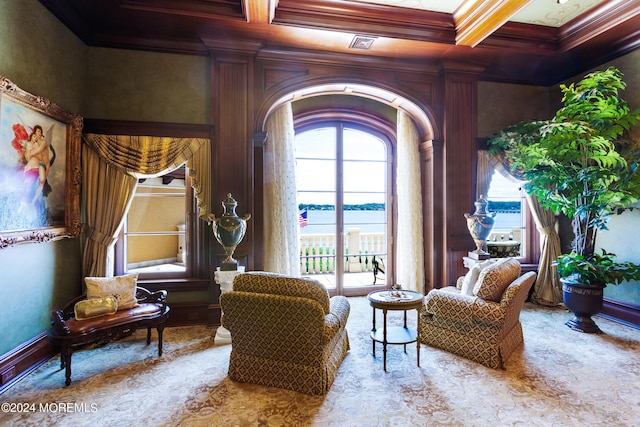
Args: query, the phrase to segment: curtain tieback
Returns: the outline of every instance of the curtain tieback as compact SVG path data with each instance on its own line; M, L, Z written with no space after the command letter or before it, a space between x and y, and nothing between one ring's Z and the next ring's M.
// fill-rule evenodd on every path
M93 228L86 226L86 237L99 244L103 246L108 247L114 243L115 243L117 239L103 233Z
M555 230L555 226L553 225L545 227L537 227L538 230L541 234L546 235L551 235Z

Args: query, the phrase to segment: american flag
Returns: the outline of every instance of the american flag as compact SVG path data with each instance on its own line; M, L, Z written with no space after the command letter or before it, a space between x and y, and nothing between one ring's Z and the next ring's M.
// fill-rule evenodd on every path
M298 217L299 221L299 224L301 228L306 226L307 224L307 211L306 209L298 213L300 214L299 215Z

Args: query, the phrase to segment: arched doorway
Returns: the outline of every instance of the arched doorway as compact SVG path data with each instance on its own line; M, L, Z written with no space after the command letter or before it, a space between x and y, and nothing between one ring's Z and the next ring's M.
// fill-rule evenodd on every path
M412 117L418 128L421 139L415 146L415 152L419 151L430 160L431 153L430 146L430 140L433 134L431 123L426 113L415 104L399 96L383 90L361 85L326 85L310 88L283 96L270 107L269 113L288 101L295 105L312 98L317 107L317 100L323 97L340 95L356 99L360 105L365 104L382 106L397 115L397 109L402 109ZM425 259L430 259L432 250L432 235L431 216L425 217L424 237ZM432 185L432 172L430 168L430 161L424 161L421 166L427 165L428 167L422 175L422 180L428 187ZM429 200L428 204L431 204L431 190L425 187L424 196ZM375 115L361 107L359 114L368 114L375 119ZM322 114L330 117L330 112L323 106L315 110L324 110ZM386 286L394 283L393 277L385 279ZM396 226L392 219L389 225L392 229ZM395 193L392 189L389 196L393 199ZM395 115L390 121L395 127ZM427 270L431 270L431 265L425 265ZM389 246L394 250L393 243ZM390 270L394 270L392 264ZM344 286L341 292L345 291ZM357 108L352 111L357 112Z

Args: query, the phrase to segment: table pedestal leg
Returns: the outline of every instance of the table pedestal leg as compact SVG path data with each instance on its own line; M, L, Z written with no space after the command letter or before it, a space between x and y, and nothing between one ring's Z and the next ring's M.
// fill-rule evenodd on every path
M387 310L383 308L383 319L384 317L383 325L384 329L383 330L383 364L384 372L388 371L387 370L386 368L387 346Z

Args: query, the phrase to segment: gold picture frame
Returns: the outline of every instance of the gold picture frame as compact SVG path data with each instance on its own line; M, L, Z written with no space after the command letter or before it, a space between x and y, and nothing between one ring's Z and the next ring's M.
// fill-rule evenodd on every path
M62 110L59 106L45 98L31 94L21 89L8 79L0 76L0 249L23 243L38 243L79 236L81 227L79 202L81 178L80 145L83 122L82 117Z

